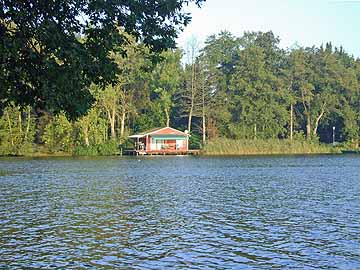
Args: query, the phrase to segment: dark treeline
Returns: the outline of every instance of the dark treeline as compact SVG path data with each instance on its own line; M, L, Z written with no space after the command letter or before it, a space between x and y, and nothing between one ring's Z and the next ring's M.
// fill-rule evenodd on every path
M191 132L192 147L201 147L210 140L223 137L231 139L248 140L260 140L275 139L319 141L326 143L332 142L335 134L335 141L345 143L352 147L358 147L359 139L360 109L360 60L350 55L342 48L333 47L329 42L320 47L296 48L287 51L279 47L279 39L271 32L249 32L238 38L227 31L208 37L202 49L193 41L189 43L186 50L167 50L160 55L162 60L154 65L154 54L145 46L129 37L126 45L122 45L122 50L126 50L126 55L113 52L112 56L120 71L114 83L105 86L93 84L88 88L94 98L94 103L85 115L71 120L66 113L28 107L21 107L11 104L4 109L0 119L0 154L24 154L34 151L65 152L92 155L117 153L119 145L127 145L127 136L132 133L163 126L170 126ZM186 59L186 64L182 64L182 59Z

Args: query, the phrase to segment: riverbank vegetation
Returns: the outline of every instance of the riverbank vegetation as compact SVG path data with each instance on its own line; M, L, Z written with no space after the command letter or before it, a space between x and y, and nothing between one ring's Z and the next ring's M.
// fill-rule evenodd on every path
M269 154L292 153L327 153L338 150L325 145L339 141L348 148L357 148L359 144L360 104L360 60L350 55L341 47L333 47L330 42L318 47L297 47L287 50L279 48L280 39L271 32L248 32L237 38L227 31L208 37L201 50L195 39L190 41L187 48L167 50L159 54L154 53L144 44L127 34L127 41L121 48L112 52L111 56L120 71L112 83L93 83L85 90L92 94L93 103L85 113L75 118L72 113L52 107L21 106L11 101L2 111L0 122L0 155L16 155L33 154L39 149L48 153L61 153L79 155L103 155L120 154L120 148L128 146L127 136L133 133L167 125L190 132L192 148L202 148L205 154ZM126 51L126 56L115 51ZM152 61L155 57L160 58L158 62ZM74 91L69 85L68 92Z
M206 144L202 152L205 155L263 155L286 154L328 154L341 153L341 147L334 147L328 144L322 144L317 141L297 140L281 139L261 139L253 140L215 139Z

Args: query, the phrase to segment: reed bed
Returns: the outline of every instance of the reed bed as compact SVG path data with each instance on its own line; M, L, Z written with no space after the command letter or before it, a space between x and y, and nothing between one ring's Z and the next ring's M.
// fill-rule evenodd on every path
M254 140L239 140L220 138L208 142L202 150L202 154L207 155L260 155L283 154L321 154L340 153L340 150L328 144L320 144L319 142L300 140L302 141L292 140L286 140L274 139L262 140L258 139Z

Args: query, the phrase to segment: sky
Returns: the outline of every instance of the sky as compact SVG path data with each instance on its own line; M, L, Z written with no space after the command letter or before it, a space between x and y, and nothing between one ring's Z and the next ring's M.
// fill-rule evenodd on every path
M236 36L241 36L244 31L273 31L275 35L279 36L281 40L280 46L283 48L290 48L297 44L305 47L314 45L319 46L327 42L331 41L334 46L338 46L342 45L345 50L356 57L360 57L360 0L242 0L207 0L199 10L194 4L184 9L192 14L192 21L179 36L177 40L179 46L185 48L188 40L194 37L202 44L209 35L216 34L223 30L227 30Z

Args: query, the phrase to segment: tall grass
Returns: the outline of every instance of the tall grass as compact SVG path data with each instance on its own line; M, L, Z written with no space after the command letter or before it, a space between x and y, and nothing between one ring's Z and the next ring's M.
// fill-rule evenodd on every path
M335 148L331 145L321 144L315 141L295 140L281 140L277 139L261 140L260 139L254 140L237 140L222 138L216 139L208 142L203 149L202 153L205 155L256 155L279 154L309 154L332 153L338 153L341 151L337 148Z

